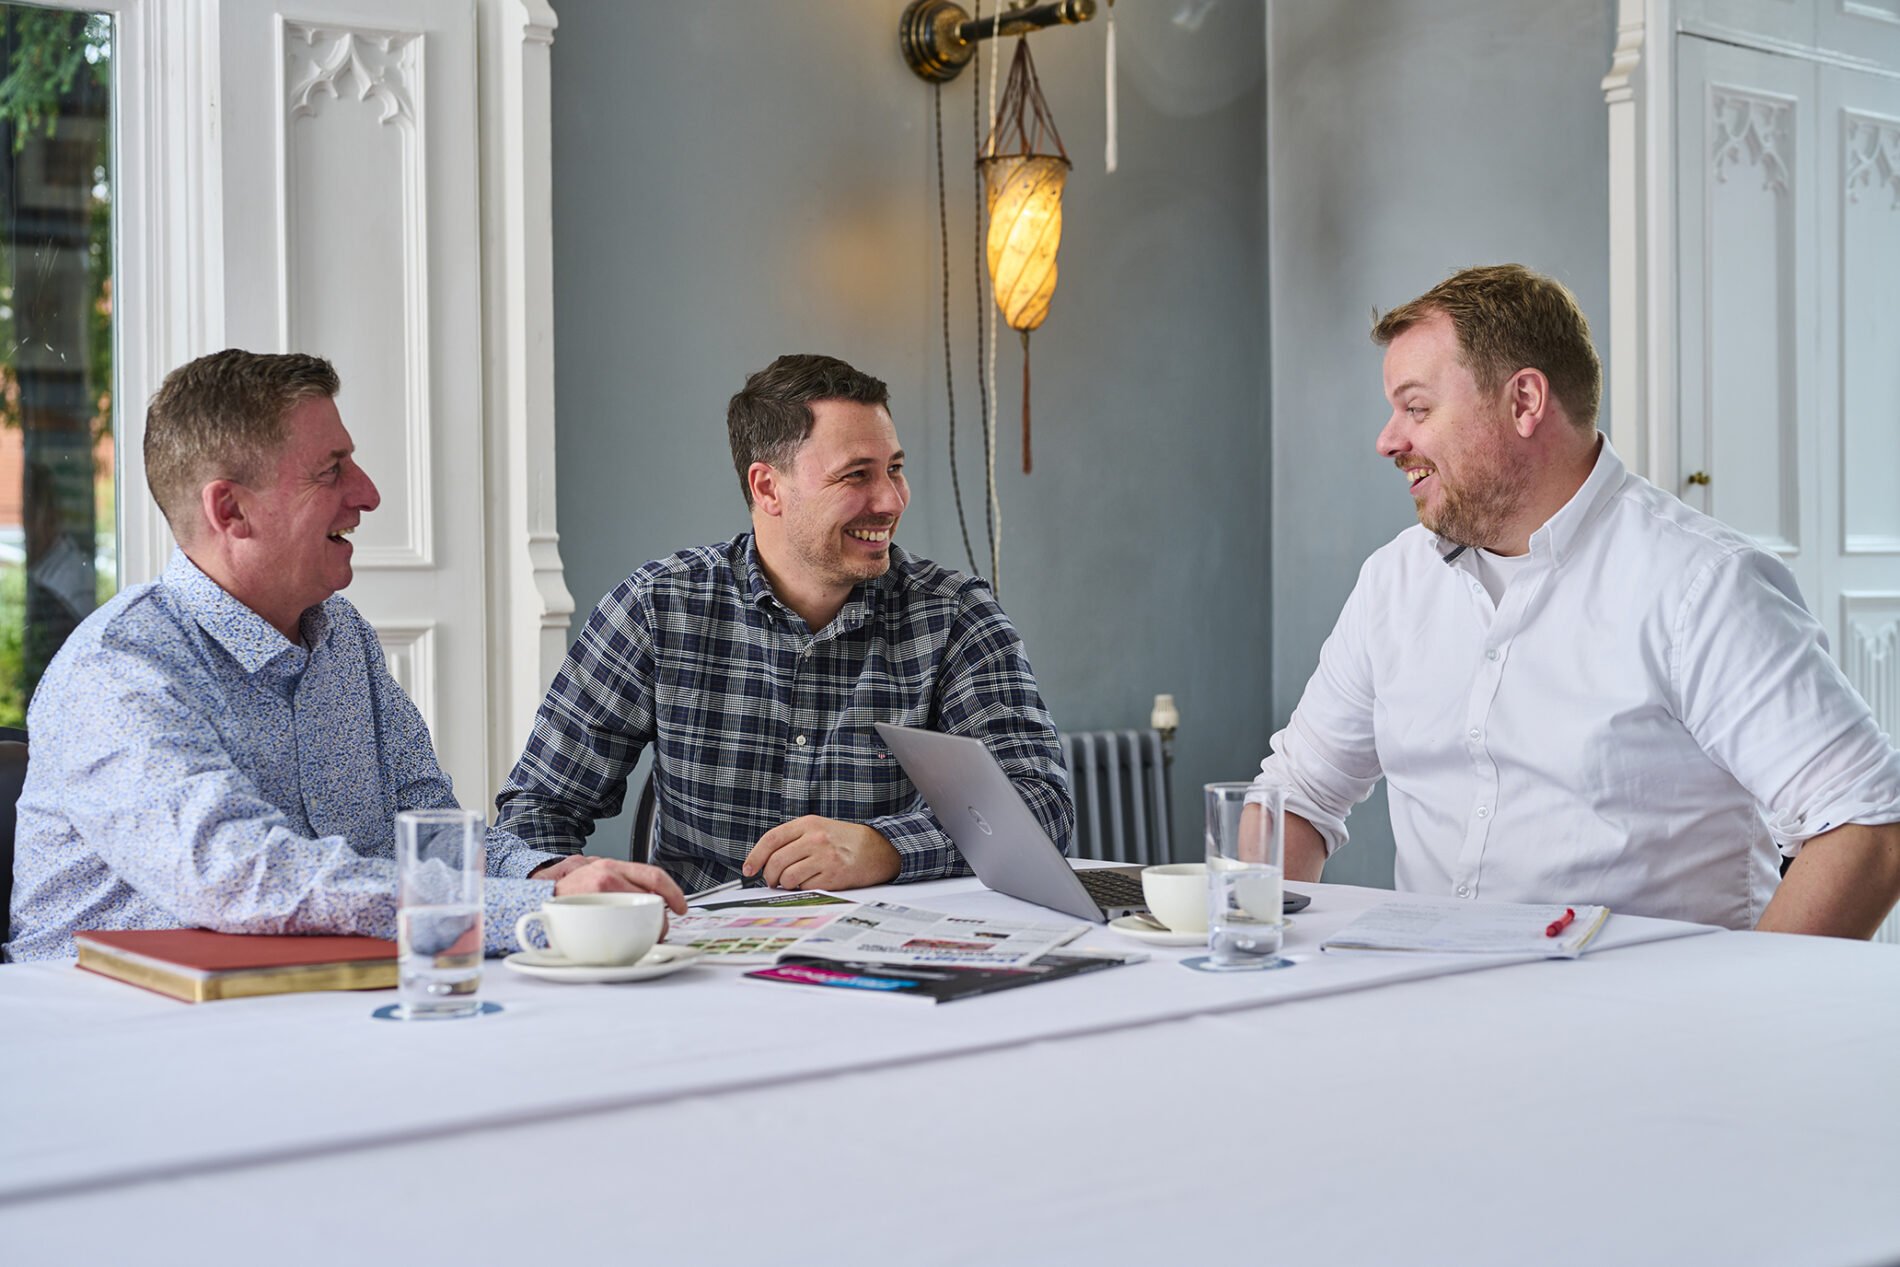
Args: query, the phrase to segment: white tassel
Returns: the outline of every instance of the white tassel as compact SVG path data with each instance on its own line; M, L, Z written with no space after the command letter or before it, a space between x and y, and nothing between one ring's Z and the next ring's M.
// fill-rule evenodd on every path
M1105 110L1105 172L1115 173L1118 165L1117 71L1116 34L1113 0L1110 0L1107 12L1105 84L1106 105Z

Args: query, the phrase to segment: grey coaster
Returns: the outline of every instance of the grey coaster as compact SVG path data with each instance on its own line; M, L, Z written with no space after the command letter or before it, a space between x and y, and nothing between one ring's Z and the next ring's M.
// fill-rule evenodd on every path
M498 1013L503 1010L501 1005L491 1002L483 1002L477 1011L466 1016L440 1016L417 1018L404 1017L401 1013L402 1004L390 1004L373 1011L372 1018L380 1020L407 1021L412 1019L430 1021L457 1020Z
M1283 957L1263 958L1256 961L1237 965L1215 965L1209 956L1202 955L1180 960L1181 966L1200 972L1216 974L1232 974L1294 967L1294 961Z

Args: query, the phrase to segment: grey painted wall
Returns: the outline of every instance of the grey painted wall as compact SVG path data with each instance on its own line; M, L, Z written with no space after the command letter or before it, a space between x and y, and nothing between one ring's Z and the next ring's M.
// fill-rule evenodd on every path
M1352 0L1274 0L1269 12L1269 93L1272 472L1272 696L1277 726L1290 714L1365 556L1414 519L1403 483L1372 447L1387 410L1380 388L1380 351L1368 341L1372 308L1393 308L1465 265L1516 260L1562 279L1575 290L1604 352L1608 303L1607 126L1600 89L1613 43L1615 6L1607 0ZM1354 840L1327 867L1329 880L1390 884L1392 839L1382 790L1350 820Z
M899 6L706 0L677 4L561 0L552 60L560 548L581 614L641 561L742 530L747 520L723 439L723 405L747 373L784 351L830 351L888 380L915 494L898 540L922 555L963 565L951 490L941 345L931 91L902 65L894 37ZM1184 716L1175 774L1177 840L1196 840L1200 783L1250 774L1269 734L1263 8L1234 0L1211 7L1121 5L1121 171L1104 176L1102 22L1033 37L1041 78L1073 160L1058 292L1050 320L1033 338L1037 472L1022 477L1015 442L1020 360L1007 331L999 364L1005 557L1000 585L1059 725L1071 729L1144 725L1154 692L1173 691ZM972 82L968 75L942 90L950 174L957 429L965 502L980 516L972 280ZM594 850L624 853L625 823L603 826Z

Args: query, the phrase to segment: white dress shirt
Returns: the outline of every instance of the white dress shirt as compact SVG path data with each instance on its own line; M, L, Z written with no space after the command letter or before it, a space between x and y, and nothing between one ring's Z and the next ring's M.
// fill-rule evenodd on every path
M1503 901L1600 903L1625 912L1744 928L1754 926L1778 883L1777 847L1791 857L1805 840L1844 823L1900 822L1900 757L1836 665L1786 566L1744 536L1629 473L1604 439L1592 473L1572 499L1530 538L1529 556L1494 604L1471 556L1415 525L1368 558L1289 725L1274 737L1257 785L1288 788L1288 808L1312 822L1331 853L1346 841L1345 816L1387 778L1399 890Z

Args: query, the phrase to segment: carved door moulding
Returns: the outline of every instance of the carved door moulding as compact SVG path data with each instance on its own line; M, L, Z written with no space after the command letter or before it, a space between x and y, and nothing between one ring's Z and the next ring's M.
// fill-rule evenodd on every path
M1789 159L1795 110L1794 100L1717 84L1710 87L1710 116L1715 134L1711 160L1715 180L1726 182L1731 164L1763 169L1763 188L1782 194L1789 193Z
M1844 189L1849 202L1858 203L1863 193L1892 188L1892 209L1900 210L1900 119L1843 109L1842 118L1845 150L1844 157Z
M289 119L318 114L322 99L338 99L340 82L350 80L359 101L377 100L383 110L379 122L414 124L415 110L408 82L414 79L420 63L421 33L310 25L290 20L284 21L287 69L303 72L288 92Z

